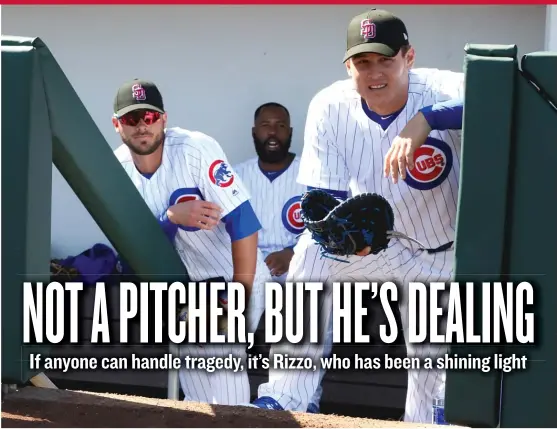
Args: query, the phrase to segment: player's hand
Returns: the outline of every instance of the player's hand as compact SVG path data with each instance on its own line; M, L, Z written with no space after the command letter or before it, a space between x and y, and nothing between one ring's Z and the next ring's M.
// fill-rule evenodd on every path
M385 177L391 176L394 184L398 183L398 178L405 179L407 170L411 170L415 167L414 160L414 153L425 141L431 131L429 124L421 112L418 112L407 124L395 139L394 139L390 148L386 155L384 163L384 171Z
M371 248L372 247L368 246L361 250L362 251L356 252L357 257L358 256L366 256L370 254L371 252Z
M189 227L196 227L205 230L211 230L217 225L221 218L222 209L216 204L212 202L199 200L192 200L179 203L169 207L167 210L167 215L170 221L173 223Z
M275 252L271 253L265 258L265 262L270 271L273 276L281 276L288 271L289 265L294 253L293 249L287 248L280 251Z

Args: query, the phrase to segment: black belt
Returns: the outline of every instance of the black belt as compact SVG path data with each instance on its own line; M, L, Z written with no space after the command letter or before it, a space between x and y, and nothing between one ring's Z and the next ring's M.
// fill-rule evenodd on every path
M454 242L455 241L451 241L440 246L436 248L429 248L422 243L415 239L403 233L395 231L388 231L388 239L404 239L417 244L421 247L418 249L422 251L426 251L430 254L433 254L442 252L447 250L451 248Z
M455 241L451 241L449 242L444 244L436 248L432 249L423 249L425 250L430 254L439 253L447 250L451 248L454 242Z

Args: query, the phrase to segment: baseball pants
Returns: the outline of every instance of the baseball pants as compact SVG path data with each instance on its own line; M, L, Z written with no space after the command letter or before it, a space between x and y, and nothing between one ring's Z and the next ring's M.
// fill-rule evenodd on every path
M318 385L309 403L307 411L310 412L320 412L320 404L323 390L322 385L322 381L325 375L326 370L319 368L320 373ZM332 325L329 325L327 333L325 337L324 349L323 352L325 357L327 357L331 354L332 350ZM287 280L288 276L288 271L281 276L273 276L272 281L280 284L284 284Z
M247 370L247 353L245 344L206 344L202 345L183 345L179 347L181 359L187 356L204 358L221 357L227 358L230 354L235 358L240 358L243 366L243 370L237 371L221 369L209 372L204 369L187 369L182 367L179 372L179 378L185 401L190 401L226 405L237 405L249 403L251 394ZM246 316L246 326L248 332L255 333L264 309L264 287L270 276L268 270L259 268L255 278Z
M376 281L380 283L392 281L399 286L398 301L402 324L402 334L408 330L408 301L404 288L410 281L421 281L425 283L436 281L451 281L454 256L453 250L431 254L407 247L398 241L392 241L389 248L378 255L371 255L364 257L350 256L347 263L334 260L321 255L321 249L307 232L300 237L289 270L288 281L316 281L325 283L319 306L319 338L325 338L326 334L333 335L329 328L332 310L332 282L337 281ZM320 383L324 371L292 370L283 370L270 369L269 382L259 386L258 397L267 396L272 397L285 409L295 411L305 411ZM433 396L442 381L443 371L435 369L408 370L408 387L405 405L404 421L419 423L432 423L432 414ZM272 346L270 353L287 354L292 357L311 357L319 369L319 359L325 355L325 341L320 341L321 344L304 344L292 345L283 343ZM408 356L436 358L447 353L448 347L444 345L409 345L405 334L405 340ZM304 323L309 323L308 314Z

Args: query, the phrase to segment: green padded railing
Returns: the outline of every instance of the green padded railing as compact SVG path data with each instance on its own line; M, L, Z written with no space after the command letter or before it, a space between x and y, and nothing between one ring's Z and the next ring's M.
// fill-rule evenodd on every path
M451 352L461 355L491 356L496 353L526 355L529 360L527 370L507 373L458 371L449 372L447 378L445 416L450 423L476 427L556 427L557 417L553 409L557 383L557 319L554 307L557 302L557 207L555 200L557 189L557 110L548 100L557 98L557 53L534 53L517 60L517 46L468 45L465 49L464 68L466 79L461 166L461 182L455 251L455 281L529 281L535 286L536 344L526 346L504 345L453 345ZM480 324L483 316L479 311L475 321ZM480 293L476 302L481 305Z

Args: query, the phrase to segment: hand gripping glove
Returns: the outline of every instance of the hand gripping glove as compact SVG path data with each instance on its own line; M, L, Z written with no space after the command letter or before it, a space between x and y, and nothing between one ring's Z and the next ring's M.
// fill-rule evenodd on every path
M314 189L304 194L301 201L301 217L306 227L311 233L313 238L322 248L324 253L345 256L354 255L369 246L372 254L376 254L387 248L391 237L389 233L393 231L394 225L394 216L392 208L386 199L376 193L364 193L341 202L325 191Z

